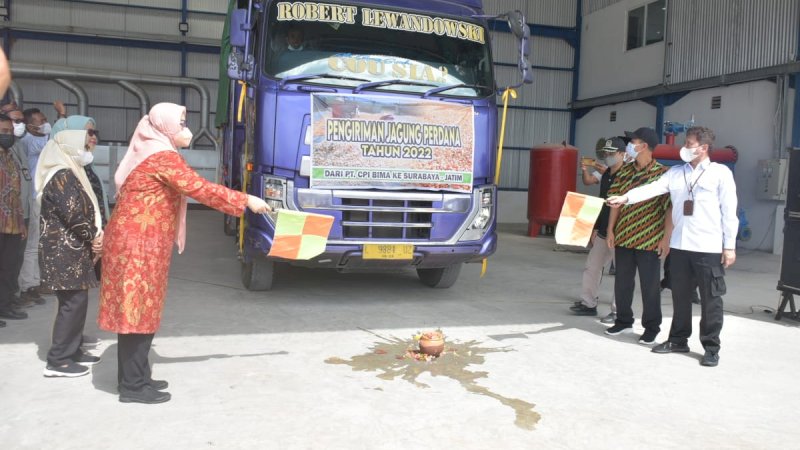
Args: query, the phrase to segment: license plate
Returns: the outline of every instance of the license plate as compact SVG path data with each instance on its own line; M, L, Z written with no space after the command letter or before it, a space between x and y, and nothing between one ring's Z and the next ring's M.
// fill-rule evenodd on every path
M363 251L363 258L366 259L391 260L408 260L413 259L414 249L414 245L402 244L390 244L386 245L382 244L365 244Z

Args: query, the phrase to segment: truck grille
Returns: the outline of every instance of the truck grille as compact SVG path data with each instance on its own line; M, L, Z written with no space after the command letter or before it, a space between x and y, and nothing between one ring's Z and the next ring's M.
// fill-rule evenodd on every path
M432 226L432 214L428 212L409 212L413 210L433 210L433 202L427 201L387 200L375 200L355 198L343 198L341 202L342 206L355 208L343 210L343 238L377 239L406 239L410 240L421 239L426 240L430 238Z
M451 220L444 229L434 229L434 219L442 215L466 217L471 208L472 196L468 194L440 193L413 191L400 191L392 192L368 190L325 190L301 188L297 190L297 206L301 209L328 214L337 210L341 215L341 238L346 240L363 241L382 241L393 240L416 241L439 241L449 239L455 232L460 223L457 218L455 223Z

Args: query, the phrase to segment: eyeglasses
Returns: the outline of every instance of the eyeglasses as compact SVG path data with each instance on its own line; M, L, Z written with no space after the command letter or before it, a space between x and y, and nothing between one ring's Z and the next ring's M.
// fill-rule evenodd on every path
M93 129L88 129L90 130L86 130L88 135L91 137L95 137L99 139L99 130Z
M187 122L184 120L185 121L181 121L179 125L183 128L187 128Z
M19 124L24 123L24 119L11 119L14 124Z

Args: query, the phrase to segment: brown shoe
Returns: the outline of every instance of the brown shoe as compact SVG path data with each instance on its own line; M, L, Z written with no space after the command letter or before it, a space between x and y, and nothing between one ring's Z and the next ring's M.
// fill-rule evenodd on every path
M35 303L31 300L20 297L14 296L12 299L12 304L14 308L19 309L24 309L33 307Z
M40 295L54 295L54 291L51 289L41 285L33 289Z
M38 305L46 304L46 300L42 297L40 295L35 289L29 289L20 293L20 299L24 301L30 301Z

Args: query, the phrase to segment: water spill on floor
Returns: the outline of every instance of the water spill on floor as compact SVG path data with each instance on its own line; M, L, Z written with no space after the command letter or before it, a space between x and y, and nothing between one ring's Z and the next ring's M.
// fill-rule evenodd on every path
M534 409L535 405L519 399L502 396L478 384L478 380L487 377L488 372L469 370L468 366L482 365L485 361L485 355L492 353L513 351L506 347L500 348L481 347L479 341L457 342L447 342L443 354L432 361L416 360L410 352L417 348L414 339L403 340L395 337L378 336L381 340L374 343L368 352L354 356L349 360L333 357L325 361L329 364L349 365L353 371L378 372L377 377L384 380L392 380L400 378L421 388L428 388L429 386L418 381L419 376L426 372L435 377L446 377L459 382L468 392L489 397L514 410L516 415L515 424L522 429L532 430L541 417Z

